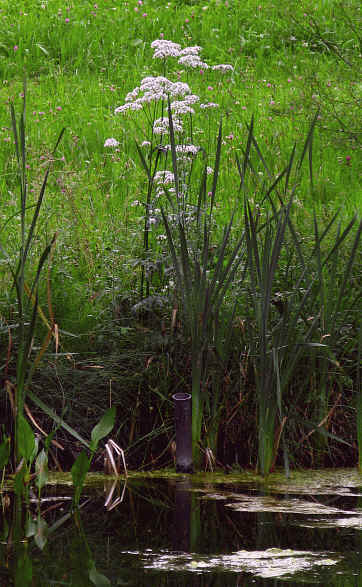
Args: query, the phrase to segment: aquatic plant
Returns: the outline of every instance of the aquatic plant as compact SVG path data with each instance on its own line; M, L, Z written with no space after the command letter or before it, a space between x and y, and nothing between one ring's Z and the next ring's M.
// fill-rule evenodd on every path
M15 468L17 473L16 478L16 486L20 493L22 485L29 473L30 467L37 454L37 442L30 426L25 417L24 412L29 386L35 369L42 355L46 349L54 333L51 326L34 361L30 359L35 329L39 311L38 298L39 283L44 266L50 254L56 239L55 234L42 251L38 260L34 260L32 254L33 241L37 238L36 230L48 180L51 164L50 160L43 180L38 198L33 202L29 201L27 173L26 120L26 84L24 80L23 93L23 108L17 123L14 105L10 103L11 120L15 147L16 163L16 168L19 190L19 209L15 215L20 217L20 244L17 262L15 268L11 263L11 258L3 245L0 250L8 263L17 297L18 328L18 341L16 371L16 383L13 387L9 381L6 385L10 399L14 424L14 436L11 440ZM53 158L64 132L64 128L59 135L52 153Z

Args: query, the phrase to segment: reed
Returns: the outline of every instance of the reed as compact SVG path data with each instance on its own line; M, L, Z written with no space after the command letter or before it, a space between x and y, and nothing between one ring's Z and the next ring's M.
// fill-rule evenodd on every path
M215 235L215 225L213 216L218 179L222 140L222 125L220 121L215 158L214 172L209 204L204 205L206 201L205 170L201 179L197 203L195 203L195 217L190 230L187 225L182 211L178 211L176 227L172 226L166 212L161 210L176 281L176 296L185 328L191 343L192 417L192 440L194 465L199 468L201 460L202 427L206 406L211 417L214 439L211 444L215 450L217 430L217 413L220 407L220 387L211 394L207 389L206 383L208 356L212 348L219 349L225 341L225 331L219 324L224 320L225 300L240 265L244 259L243 252L244 236L243 232L233 243L232 232L234 219L233 215L220 236ZM178 168L171 110L169 106L170 136L174 177L178 177ZM227 354L225 345L223 355Z
M39 195L34 203L29 200L27 173L26 120L26 84L24 80L23 93L23 105L18 122L13 104L10 105L12 128L14 138L19 192L19 208L18 213L20 217L18 262L14 268L9 261L9 269L11 273L16 293L18 317L18 345L16 369L16 386L13 401L13 412L15 423L15 434L13 450L16 466L19 466L22 459L29 463L33 460L36 445L34 436L31 429L24 416L24 408L28 389L37 361L31 362L30 356L39 308L38 303L38 288L42 272L55 242L55 234L50 240L41 253L39 258L35 261L32 255L32 247L35 237L40 213L45 194L51 165L51 160L48 164ZM53 158L64 132L64 128L60 133L52 153ZM10 259L3 246L3 252ZM47 343L49 343L49 337L46 337Z

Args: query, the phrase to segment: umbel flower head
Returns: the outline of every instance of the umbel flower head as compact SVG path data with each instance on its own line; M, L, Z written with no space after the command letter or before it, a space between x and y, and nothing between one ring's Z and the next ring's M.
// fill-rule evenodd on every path
M108 138L105 140L104 147L108 147L108 148L112 147L116 147L120 144L119 143L115 138Z
M152 42L150 47L154 49L154 53L153 57L154 59L159 58L163 59L167 57L179 57L181 54L181 47L179 44L163 39L159 39Z
M191 92L189 85L183 82L173 82L163 76L148 76L142 79L139 87L137 87L126 95L125 102L126 103L114 109L116 114L125 112L129 110L137 111L143 109L144 105L161 100L166 101L168 97L184 97Z

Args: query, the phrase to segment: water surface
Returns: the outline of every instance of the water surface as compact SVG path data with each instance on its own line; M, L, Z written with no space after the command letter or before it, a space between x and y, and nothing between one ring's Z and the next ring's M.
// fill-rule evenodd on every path
M362 476L355 470L331 471L294 472L288 480L282 475L272 475L266 483L250 474L181 476L171 475L134 476L117 482L97 475L90 475L82 496L80 512L75 515L71 513L72 488L62 476L55 476L52 483L43 492L40 504L33 495L28 509L14 505L15 499L9 491L2 494L2 519L0 541L0 585L38 586L65 585L79 587L92 585L171 586L311 585L362 586ZM23 534L19 533L19 517L23 525Z

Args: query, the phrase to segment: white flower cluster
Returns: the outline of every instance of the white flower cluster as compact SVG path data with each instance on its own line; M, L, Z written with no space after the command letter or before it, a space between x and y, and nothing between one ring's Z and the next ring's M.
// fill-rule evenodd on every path
M176 58L187 55L198 55L202 48L199 46L192 46L181 49L180 45L171 41L163 39L157 39L151 43L151 48L154 49L153 59L164 59L168 57L174 57Z
M167 117L163 117L158 119L154 122L153 129L154 134L165 134L169 132L169 118ZM181 120L177 119L178 118L173 118L172 120L174 133L175 132L182 132L183 128Z
M153 59L158 58L163 59L167 57L179 57L181 54L181 46L178 44L171 41L166 40L162 39L159 39L152 42L150 47L154 49Z
M200 107L201 109L218 108L219 106L218 104L211 102L207 102L209 103L201 104L200 103Z
M104 147L117 147L119 144L119 142L114 138L109 138L105 140Z
M157 171L155 175L154 174L154 179L155 183L160 184L165 184L165 185L169 184L174 183L174 175L171 171L167 170L162 170L164 171Z
M167 94L170 94L172 96L183 96L187 94L191 93L190 87L187 83L179 82L172 82L167 78L163 76L159 76L155 77L149 76L141 80L140 89L144 93L151 92L154 94L165 94L167 99Z
M189 144L190 145L183 144L185 145L176 145L175 148L176 153L181 154L190 154L195 155L199 152L200 148L201 147L193 145ZM167 144L163 147L169 151L171 150L171 144Z
M181 65L194 68L208 69L210 66L202 60L199 55L203 48L199 46L189 46L182 49L180 44L164 39L158 39L151 42L151 47L154 51L153 58L166 59L164 58L171 57L178 58L178 63ZM212 66L212 70L224 72L230 71L234 71L233 65L228 64L220 64Z
M135 89L127 94L125 98L125 102L130 102L136 99L139 93L140 89L141 88L137 87Z
M195 54L188 54L181 56L178 60L178 64L194 68L208 69L209 65L201 60L199 56Z
M234 67L232 65L228 64L220 64L212 66L212 70L221 71L221 72L234 71Z
M187 55L198 55L199 53L202 49L202 47L198 46L189 46L191 47L187 47L181 50L180 55L180 56Z
M187 101L175 101L171 103L171 109L173 113L178 114L185 114L189 113L194 114L195 112L193 108L189 105Z
M121 106L117 107L114 111L115 114L122 113L128 110L132 110L134 111L141 110L142 108L142 104L138 102L127 102L127 103Z
M162 76L148 76L142 80L140 85L126 95L125 104L116 108L114 112L117 114L125 112L129 110L137 111L142 109L145 104L156 101L162 100L166 101L169 94L171 97L184 96L191 93L189 85L183 82L173 82ZM139 95L141 91L143 95Z

